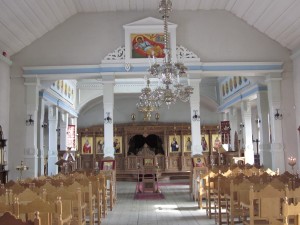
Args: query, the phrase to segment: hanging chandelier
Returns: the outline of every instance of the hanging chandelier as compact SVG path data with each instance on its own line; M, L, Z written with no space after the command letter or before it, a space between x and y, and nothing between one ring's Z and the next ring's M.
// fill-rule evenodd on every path
M169 39L168 24L167 20L172 9L172 2L169 0L162 0L159 5L159 12L163 15L162 17L164 21L164 56L163 61L161 65L156 62L154 55L153 56L153 62L148 71L150 75L158 79L158 86L152 93L152 97L154 100L156 105L160 106L164 103L169 107L172 103L174 104L178 98L179 99L184 102L189 102L190 96L193 92L193 88L188 85L183 83L181 77L187 77L186 70L187 72L187 67L182 63L172 63L171 58L171 51L169 43Z
M154 111L157 111L159 107L153 96L152 91L150 87L150 81L148 77L145 78L147 83L146 87L141 90L141 94L139 97L139 102L136 104L137 108L139 111L144 113L144 120L146 121L150 121L151 117L151 113Z

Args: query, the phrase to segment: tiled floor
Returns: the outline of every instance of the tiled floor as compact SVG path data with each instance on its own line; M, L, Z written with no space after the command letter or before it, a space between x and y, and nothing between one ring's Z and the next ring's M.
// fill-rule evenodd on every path
M197 203L192 200L189 194L189 185L165 185L160 187L161 192L165 195L165 199L159 200L133 200L136 182L127 182L123 181L121 182L117 182L117 190L118 194L117 199L117 203L112 211L109 212L106 218L104 218L101 224L104 225L182 225L210 225L215 224L214 219L208 219L204 210L198 210ZM168 183L169 181L164 181Z

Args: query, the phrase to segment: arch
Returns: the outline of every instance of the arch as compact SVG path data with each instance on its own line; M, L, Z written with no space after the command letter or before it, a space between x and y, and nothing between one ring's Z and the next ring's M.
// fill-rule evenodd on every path
M160 137L154 134L151 134L146 137L140 134L136 134L138 135L133 136L129 141L128 155L137 155L144 145L145 144L147 144L150 148L151 151L154 151L155 155L159 154L163 154L164 155L163 143Z

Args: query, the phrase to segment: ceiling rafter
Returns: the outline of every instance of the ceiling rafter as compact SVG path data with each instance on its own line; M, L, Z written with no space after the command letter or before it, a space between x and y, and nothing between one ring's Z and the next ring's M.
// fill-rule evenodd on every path
M70 17L77 13L90 12L101 12L138 11L157 10L160 0L62 0L0 0L0 43L1 50L8 51L11 55L19 51ZM198 10L224 10L231 13L282 45L292 50L297 47L300 47L300 18L299 16L300 4L299 0L202 0L172 0L174 10L189 10L193 11Z

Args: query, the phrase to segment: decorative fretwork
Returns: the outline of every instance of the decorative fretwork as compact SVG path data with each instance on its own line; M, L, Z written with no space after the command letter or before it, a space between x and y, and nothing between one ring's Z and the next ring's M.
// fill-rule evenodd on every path
M143 157L147 156L150 156L155 157L155 152L151 151L148 145L147 144L143 144L145 145L143 146L141 151L138 152L138 156L145 156Z
M200 60L200 58L194 53L181 45L180 46L176 46L176 52L177 60L191 59L195 59ZM104 60L111 61L120 61L125 60L125 46L121 46L123 47L119 47L111 53L104 57Z
M181 45L180 46L176 46L176 52L177 60L192 59L199 59L199 57L194 53Z
M119 47L113 52L108 54L104 59L105 60L113 61L116 60L125 60L125 46L121 46L123 47Z

